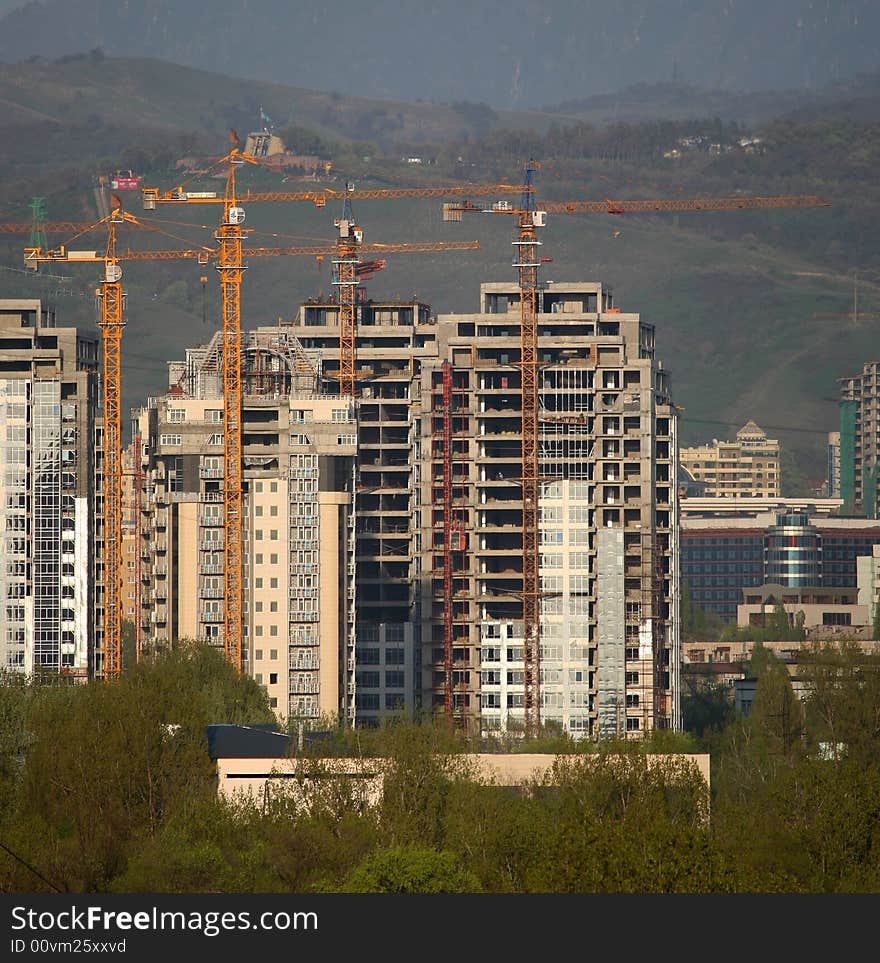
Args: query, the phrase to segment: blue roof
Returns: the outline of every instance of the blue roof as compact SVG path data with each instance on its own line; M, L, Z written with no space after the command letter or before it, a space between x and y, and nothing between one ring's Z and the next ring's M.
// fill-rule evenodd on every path
M292 755L293 741L288 735L277 731L277 727L273 725L258 725L248 726L236 724L217 724L207 726L208 751L211 758L277 758Z

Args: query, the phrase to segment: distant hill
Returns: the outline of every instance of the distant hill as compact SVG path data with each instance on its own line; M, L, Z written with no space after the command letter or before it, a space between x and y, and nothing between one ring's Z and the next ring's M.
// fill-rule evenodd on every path
M539 196L549 198L827 193L836 206L812 210L611 217L553 216L543 236L544 280L602 280L615 286L618 304L657 325L657 354L671 374L675 400L684 407L681 436L685 444L724 434L753 418L797 453L806 475L822 474L825 434L836 426L835 378L858 372L864 360L876 357L876 325L813 319L813 313L852 310L852 269L860 269L859 307L864 312L880 312L880 190L873 175L880 163L880 125L840 121L847 99L868 114L877 107L871 78L790 100L785 110L817 117L762 127L764 153L685 151L675 160L664 157L664 135L672 147L681 131L654 123L625 130L558 130L578 119L564 114L499 111L474 102L447 105L384 101L244 80L144 58L118 59L94 53L66 58L65 62L0 65L0 220L27 220L30 197L44 195L51 218L96 219L94 176L118 166L135 166L151 185L168 188L181 176L173 164L184 152L215 156L224 150L229 125L244 134L256 124L261 106L278 124L331 142L334 180L327 186L448 183L452 178L494 181L516 177L523 158L537 146ZM481 280L511 280L511 218L479 217L444 224L437 200L358 202L355 211L370 241L480 239L480 252L388 257L388 268L369 282L368 291L378 297L419 295L440 312L475 310ZM125 332L125 405L138 404L165 384L165 362L215 331L219 312L215 271L203 292L196 264L126 264L129 322ZM329 262L298 257L252 259L241 292L245 327L292 316L300 300L331 290ZM0 235L0 297L41 295L57 304L60 323L94 325L94 268L70 266L62 280L22 271L22 236ZM266 238L332 239L335 211L304 204L252 205L246 211L255 244L289 243ZM168 231L192 244L210 242L217 211L199 207L157 211ZM440 155L436 166L406 165L393 150L398 140L420 142ZM656 122L677 93L645 88L630 99L643 99ZM248 168L241 175L243 185L277 189L279 176ZM133 193L124 197L128 209L141 213L140 198ZM360 137L378 144L375 156L367 156ZM92 235L76 244L99 247L102 238Z
M621 0L546 0L485 0L478 2L421 0L358 2L347 0L219 0L199 5L189 0L35 0L0 17L0 61L15 62L35 55L51 59L100 47L108 55L145 56L255 79L383 99L486 102L496 108L534 106L611 92L635 83L672 80L712 90L813 89L880 66L880 7L875 0Z
M59 62L35 61L0 65L0 124L13 125L47 121L63 124L89 123L205 132L224 136L229 127L248 131L259 122L261 107L277 126L303 125L321 133L348 140L376 141L387 145L395 140L422 142L481 136L497 126L544 129L554 118L541 112L499 111L475 103L427 104L410 101L394 102L238 78L154 59L108 57L99 51L62 57Z
M614 123L635 123L659 120L686 120L696 118L719 118L724 121L737 121L753 127L783 117L799 119L831 117L867 122L880 122L880 70L873 70L844 81L835 82L816 89L797 89L762 91L705 90L694 86L669 82L631 85L617 92L570 100L541 108L544 113L558 114L599 125Z

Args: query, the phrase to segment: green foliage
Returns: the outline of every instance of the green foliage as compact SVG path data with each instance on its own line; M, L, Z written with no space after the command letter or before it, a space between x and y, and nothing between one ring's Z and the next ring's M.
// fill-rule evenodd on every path
M767 623L762 625L737 626L732 624L725 626L722 632L722 640L731 641L756 641L758 648L762 642L777 641L803 641L807 635L804 626L804 612L798 611L791 619L781 603L777 601Z
M683 641L714 641L720 639L723 629L723 623L716 612L693 602L688 584L683 584L680 601L681 633Z
M843 641L838 644L814 642L799 658L799 671L810 695L806 705L806 723L809 745L816 748L821 742L830 747L833 757L841 756L865 767L880 767L880 653L864 653L856 642Z
M438 852L415 847L396 847L391 849L371 854L352 872L347 882L346 891L357 893L466 893L479 892L481 888L477 878L461 866L457 856L449 852Z
M265 722L272 719L264 691L251 680L240 677L218 651L204 646L185 644L143 659L116 683L36 685L8 684L1 687L2 729L3 790L13 796L0 827L8 825L16 832L19 854L64 890L101 891L124 872L131 849L154 837L172 816L184 816L215 797L214 767L207 755L206 726L209 722ZM8 867L17 885L34 886L33 877L21 864Z
M689 678L681 702L684 728L686 732L691 733L703 741L714 732L720 732L733 718L735 711L730 687L723 683L703 682L696 684Z

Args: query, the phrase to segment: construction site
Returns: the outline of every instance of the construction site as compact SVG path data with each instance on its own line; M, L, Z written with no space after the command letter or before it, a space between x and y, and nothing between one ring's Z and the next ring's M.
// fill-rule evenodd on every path
M471 733L532 732L552 724L576 737L638 736L655 728L680 729L677 421L667 374L655 350L655 327L618 306L601 281L540 282L539 231L553 215L821 206L816 197L536 202L531 161L520 184L307 192L240 192L235 181L239 167L260 162L236 144L223 159L224 192L141 189L146 213L165 205L218 205L221 213L213 245L123 253L117 246L118 228L150 226L115 203L97 225L108 237L103 252L47 247L47 233L83 232L82 224L42 224L25 249L25 264L91 262L101 265L99 296L102 368L92 361L95 455L89 536L89 627L82 672L111 680L123 669L122 620L125 586L135 618L134 659L151 648L193 638L219 646L236 668L266 687L271 705L282 720L336 719L346 725L374 725L399 714L437 713ZM437 314L422 300L372 300L363 283L385 264L366 255L474 249L476 241L365 244L351 205L359 198L443 198L443 220L457 223L473 212L509 215L514 221L514 280L481 283L472 314ZM209 339L168 360L167 390L132 412L132 450L123 453L120 380L124 371L122 261L178 258L217 268L223 327ZM334 294L306 300L289 320L242 330L242 279L249 257L298 255L332 258ZM325 246L260 248L246 245L245 206L250 203L341 204L336 242ZM34 370L0 353L0 364L17 378L41 380ZM470 198L514 195L479 206Z

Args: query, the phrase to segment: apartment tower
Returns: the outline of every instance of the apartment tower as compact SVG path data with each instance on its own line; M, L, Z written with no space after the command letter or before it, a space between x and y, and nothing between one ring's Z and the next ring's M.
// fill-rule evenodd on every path
M98 335L56 325L54 311L39 300L0 300L0 545L3 551L0 560L0 666L23 673L50 672L83 679L101 670L97 632L101 611L100 572L95 570L96 542L100 532L99 503L95 496L100 468L98 417Z
M337 552L313 556L321 586L336 581L352 603L320 659L336 659L348 718L369 725L399 711L449 714L474 733L517 729L523 722L521 420L519 290L516 284L482 284L478 312L435 316L423 301L360 301L357 308L357 401L352 407L339 398L339 305L331 299L309 299L291 322L259 328L245 335L249 370L272 368L281 340L312 366L315 381L305 390L286 378L247 393L243 418L247 488L248 647L251 667L281 708L286 694L281 674L267 669L267 633L277 621L279 661L293 660L295 623L276 610L260 629L267 606L289 604L296 524L289 494L295 457L318 455L319 490L338 499ZM540 716L579 737L640 734L655 727L679 728L677 417L666 374L654 353L654 327L614 307L611 291L599 283L547 283L538 294L540 483ZM153 439L147 474L154 489L144 496L152 511L209 490L191 472L215 471L211 496L218 499L222 467L222 426L189 428L191 418L219 418L220 375L209 372L213 343L187 351L187 362L172 366L173 388L141 415L143 436ZM198 587L177 590L179 615L145 602L145 627L170 639L182 633L182 599L202 593L202 575L222 584L222 551L201 555L207 532L195 527L185 541L201 547L184 571L199 574ZM210 621L189 620L186 630L216 640ZM278 513L257 488L257 483L278 484ZM157 541L171 531L172 519L148 521ZM164 557L182 552L180 537L167 540ZM278 554L265 545L276 518ZM300 705L289 691L288 715L301 718ZM158 577L144 576L154 597ZM341 608L322 617L340 619Z

